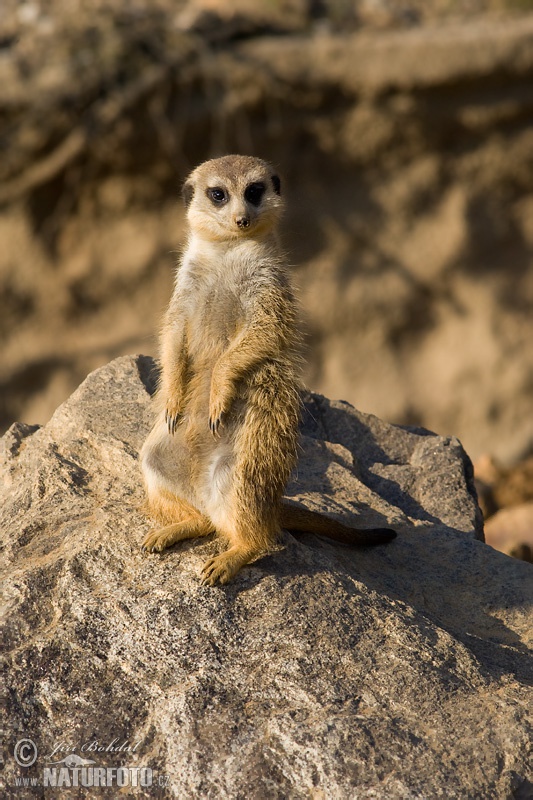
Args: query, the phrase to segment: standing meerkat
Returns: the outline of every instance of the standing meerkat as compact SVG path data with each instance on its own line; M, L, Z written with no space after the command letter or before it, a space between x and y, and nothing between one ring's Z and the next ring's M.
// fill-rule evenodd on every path
M227 156L202 163L186 180L183 190L189 228L188 241L177 273L174 291L164 320L161 338L161 375L156 399L157 420L140 453L150 513L164 526L147 534L142 547L149 552L160 551L179 541L216 533L229 545L225 551L206 562L202 572L204 584L226 583L246 564L272 547L282 527L319 533L349 543L380 543L394 537L391 530L358 531L315 513L281 503L284 489L296 461L300 404L299 364L301 343L297 304L289 282L287 266L277 245L276 230L283 206L279 178L268 162L248 156Z

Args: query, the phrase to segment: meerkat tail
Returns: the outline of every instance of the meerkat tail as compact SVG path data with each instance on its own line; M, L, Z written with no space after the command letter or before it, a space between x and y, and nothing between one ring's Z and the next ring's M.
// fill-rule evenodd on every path
M348 526L315 511L292 505L283 500L281 506L280 522L282 527L290 531L295 531L313 533L347 544L356 545L374 545L386 543L394 539L397 535L394 530L386 528L360 529Z

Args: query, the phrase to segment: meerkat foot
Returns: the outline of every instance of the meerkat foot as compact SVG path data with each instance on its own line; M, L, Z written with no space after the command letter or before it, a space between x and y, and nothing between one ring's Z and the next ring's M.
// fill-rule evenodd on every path
M176 523L157 529L151 530L144 539L142 546L142 550L152 553L156 552L160 552L178 542L190 539L209 535L215 529L203 521L191 520L182 522Z
M233 547L217 556L212 558L207 561L202 570L202 584L212 586L218 583L222 585L227 583L236 575L239 570L253 558L254 553L246 552L237 547Z

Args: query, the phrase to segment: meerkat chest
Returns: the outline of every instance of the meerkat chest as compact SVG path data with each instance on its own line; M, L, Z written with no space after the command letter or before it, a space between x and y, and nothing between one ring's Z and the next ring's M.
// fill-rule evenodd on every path
M177 288L179 292L182 311L185 318L189 353L193 360L204 360L210 356L214 356L230 344L232 339L245 322L245 316L239 289L239 281L222 269L207 270L202 264L198 269L194 264L188 264L180 277Z
M190 346L194 350L202 351L207 346L223 346L229 344L238 329L243 323L243 312L238 295L228 286L221 282L213 282L200 288L189 305L188 316L188 323Z

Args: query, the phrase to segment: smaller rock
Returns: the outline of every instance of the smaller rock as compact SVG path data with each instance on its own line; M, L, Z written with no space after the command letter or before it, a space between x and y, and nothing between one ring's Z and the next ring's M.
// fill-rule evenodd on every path
M526 561L533 561L533 502L530 502L507 508L502 509L488 519L485 525L485 537L486 543L503 552Z

